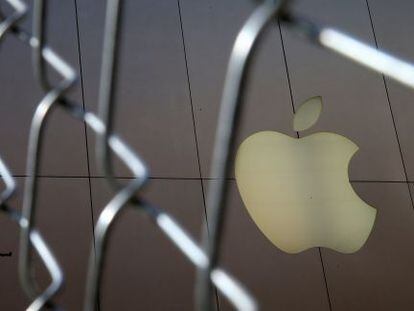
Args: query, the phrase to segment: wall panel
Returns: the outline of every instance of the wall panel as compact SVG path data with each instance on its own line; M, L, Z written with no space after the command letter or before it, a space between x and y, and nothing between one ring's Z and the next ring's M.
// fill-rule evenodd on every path
M212 0L208 1L196 0L181 0L183 28L186 47L190 82L193 102L195 111L202 175L204 177L214 177L209 175L209 164L211 159L220 102L227 63L233 43L240 28L255 6L253 1ZM292 125L292 108L280 40L279 29L275 21L265 36L252 69L251 83L246 93L245 107L243 115L243 120L239 135L239 142L254 132L264 130L277 130L294 136Z
M377 218L372 232L363 248L356 253L348 255L340 254L330 250L323 249L323 257L326 268L326 275L334 311L347 310L411 310L414 303L414 298L412 294L414 287L414 272L412 268L414 257L414 216L407 185L403 183L353 183L354 188L365 201L377 209Z
M38 207L36 215L36 222L37 226L61 265L65 276L65 289L56 298L56 302L67 310L81 310L83 303L88 259L92 241L91 210L88 185L87 179L71 178L40 178ZM27 307L30 302L23 293L17 278L18 245L19 232L14 224L2 214L0 219L2 231L10 229L7 233L0 235L0 252L12 251L12 257L0 257L0 275L2 280L0 284L0 310L22 310ZM39 283L44 289L49 283L49 278L39 259L35 258L36 275L40 281ZM20 209L22 202L20 198L11 203L11 207ZM24 179L19 177L19 189L23 187Z
M339 56L310 45L302 39L297 38L284 27L283 32L295 106L296 108L308 97L319 95L323 97L324 107L320 120L314 127L301 135L319 131L331 131L345 136L354 141L360 149L353 159L350 166L350 175L352 180L405 180L403 168L397 140L383 82L381 76L368 71ZM374 45L373 35L367 9L365 2L360 0L340 1L316 0L318 1L298 1L295 5L295 11L350 33Z
M25 175L26 155L29 131L32 116L37 105L44 95L34 77L31 62L31 49L10 35L6 35L1 45L0 62L0 92L1 96L0 115L3 119L0 123L0 147L1 155L9 165L14 174ZM45 156L41 173L45 175L86 176L87 170L85 140L83 124L59 109L51 117L46 136L44 152ZM48 32L49 36L48 42L73 68L78 69L78 51L76 27L76 19L74 1L51 1L50 6L50 16ZM71 97L81 104L81 91L79 83L71 93ZM31 30L30 13L25 24L25 29Z
M412 28L414 24L412 17L414 10L414 3L411 1L395 1L391 2L380 0L368 2L375 32L379 47L402 57L410 61L414 61L414 45L411 39L412 35ZM390 101L394 114L394 118L397 129L409 181L414 179L414 146L411 133L414 129L412 118L414 114L414 108L413 103L414 91L400 85L386 78L386 83Z
M151 168L151 175L159 177L199 177L195 140L184 54L177 3L173 1L126 1L124 25L122 36L123 43L121 47L119 79L119 90L117 98L116 130L128 143L132 148L140 153ZM97 103L105 10L105 2L96 0L78 0L80 38L86 106L96 112ZM99 175L94 159L94 142L93 135L89 135L89 146L92 176ZM128 171L121 166L116 171L119 176L130 176Z
M193 289L195 268L171 243L144 213L129 206L120 217L119 222L115 225L108 250L108 259L101 294L101 310L137 310L137 308L144 310L193 310ZM152 180L146 191L145 197L153 203L158 205L170 213L198 240L204 213L200 182L193 180ZM102 179L92 179L92 194L94 209L94 217L96 222L100 212L111 197L111 191Z

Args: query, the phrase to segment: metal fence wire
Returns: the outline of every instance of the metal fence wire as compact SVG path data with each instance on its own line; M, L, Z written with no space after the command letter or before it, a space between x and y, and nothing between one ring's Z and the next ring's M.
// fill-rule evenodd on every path
M198 244L173 217L161 208L141 198L141 190L149 179L148 167L136 151L132 150L114 131L113 120L116 108L115 99L117 66L123 20L122 15L124 0L108 0L107 4L97 113L86 110L79 104L68 98L66 94L76 83L78 78L76 70L70 65L47 44L46 24L48 17L47 0L33 0L33 15L32 34L21 27L21 22L29 12L28 5L21 0L0 0L10 6L12 13L6 14L0 10L0 43L5 36L13 36L31 49L34 74L44 94L33 115L30 132L26 168L26 179L23 195L23 207L21 213L10 207L9 199L15 194L16 182L6 164L0 159L0 172L5 186L0 196L0 210L20 227L20 241L19 272L21 285L31 302L26 310L60 309L52 300L62 287L64 276L61 266L44 238L36 228L38 180L41 159L48 156L42 153L42 145L50 115L58 108L86 124L96 136L96 155L100 170L115 194L100 214L95 227L95 251L91 245L84 310L95 310L112 227L122 210L128 206L145 213L150 219L198 270L195 290L196 309L201 310L213 310L213 288L217 289L237 310L258 310L258 303L238 281L218 267L220 245L225 215L227 191L225 179L230 171L231 156L243 103L243 91L249 75L248 70L258 42L265 28L271 23L285 23L295 32L312 43L333 51L362 65L387 76L409 87L414 89L414 66L377 49L333 28L319 25L305 18L291 14L289 1L267 0L260 3L242 27L235 41L228 65L216 134L211 175L218 179L212 184L208 194L207 205L209 209L208 230L205 222L202 244ZM47 288L40 288L33 274L33 252L38 254L52 279ZM114 178L113 156L123 162L135 177L123 185ZM55 83L48 78L48 66L60 76L59 82Z

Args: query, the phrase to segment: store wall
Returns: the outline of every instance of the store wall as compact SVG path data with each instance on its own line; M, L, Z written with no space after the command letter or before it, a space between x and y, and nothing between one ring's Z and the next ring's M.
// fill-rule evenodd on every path
M363 200L377 208L378 216L372 233L365 246L356 254L346 255L327 249L311 249L296 255L289 255L274 247L259 230L246 212L235 185L233 173L229 178L231 193L223 247L221 265L245 284L259 301L263 310L410 310L414 305L414 220L413 202L414 184L413 104L414 92L328 52L308 44L274 21L258 50L249 87L238 142L257 131L272 130L295 136L292 124L294 110L308 97L321 95L325 106L317 124L300 136L321 131L330 131L346 136L361 148L351 161L349 172L353 187ZM205 212L205 195L215 176L210 176L209 169L217 116L227 61L237 31L258 2L247 0L125 0L126 11L122 41L116 121L116 130L147 161L152 177L145 195L174 215L194 236L199 237ZM66 288L57 300L68 310L79 310L83 301L88 254L92 246L93 226L100 212L113 194L97 168L94 156L94 135L85 126L58 109L52 117L47 132L41 173L38 224L64 268L67 278ZM99 310L193 310L194 268L141 213L131 208L123 214L112 234ZM106 1L92 0L50 1L49 44L77 68L81 80L70 96L88 109L96 111ZM414 2L401 0L298 1L293 5L298 12L351 33L373 44L414 61L414 45L412 41ZM6 36L0 47L0 153L17 178L21 196L25 177L25 159L31 117L42 93L32 74L30 50L12 36ZM19 286L17 277L18 229L5 217L0 215L0 252L12 252L12 257L0 257L0 310L22 310L28 303ZM120 164L116 175L122 180L131 176ZM219 310L231 309L223 297L217 296ZM21 208L21 198L16 198L11 206ZM46 282L45 272L40 269L39 278ZM30 18L24 24L30 29Z

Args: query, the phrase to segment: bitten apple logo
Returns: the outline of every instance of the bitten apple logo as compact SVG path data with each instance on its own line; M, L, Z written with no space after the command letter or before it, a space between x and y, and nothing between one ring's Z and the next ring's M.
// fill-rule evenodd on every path
M313 247L327 247L343 253L352 253L358 251L365 243L373 227L376 215L376 209L368 205L356 194L349 181L348 172L349 162L358 149L357 145L345 137L334 133L321 132L300 138L294 138L274 131L263 131L251 135L239 147L236 158L235 171L237 185L243 201L251 217L262 232L276 246L287 253L297 253ZM315 124L322 110L322 102L320 97L311 97L299 108L294 117L293 123L295 131L303 131Z

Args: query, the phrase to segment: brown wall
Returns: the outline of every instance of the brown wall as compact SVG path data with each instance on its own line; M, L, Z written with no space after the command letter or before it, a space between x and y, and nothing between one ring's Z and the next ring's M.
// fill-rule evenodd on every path
M295 136L292 126L293 108L309 97L320 94L324 100L324 110L318 124L304 134L320 131L331 131L347 136L361 148L350 164L350 177L355 189L363 199L378 210L378 218L371 236L362 250L352 255L343 255L330 250L312 249L297 255L286 255L269 243L248 216L230 175L231 200L221 264L245 284L258 299L264 310L411 310L414 305L414 216L413 208L414 178L414 145L411 141L414 92L296 38L286 29L274 22L260 47L248 92L239 141L256 131L269 129ZM214 176L208 174L218 108L228 56L237 31L256 4L251 0L127 0L118 97L117 130L144 158L151 167L151 182L146 195L178 218L197 237L204 214L204 196ZM53 116L48 130L42 171L38 223L64 267L67 277L67 287L57 300L68 310L79 310L82 303L87 259L93 232L93 223L112 194L98 172L94 158L94 136L81 124L58 110ZM147 220L134 210L128 210L114 230L100 304L100 310L192 310L194 269ZM294 9L322 22L336 26L382 48L414 60L414 45L412 41L414 2L406 0L334 0L297 1ZM0 49L0 153L18 178L21 190L24 182L26 148L31 115L42 94L31 72L30 51L11 36L7 36ZM96 109L96 105L105 3L100 0L51 1L50 44L78 70L82 80L71 96L90 109ZM0 310L22 310L27 304L17 281L18 230L6 217L0 216L0 252L13 251L12 257L0 257ZM225 300L219 297L219 310L230 309ZM118 178L129 178L125 169L119 166ZM14 206L21 207L21 200L16 200Z

